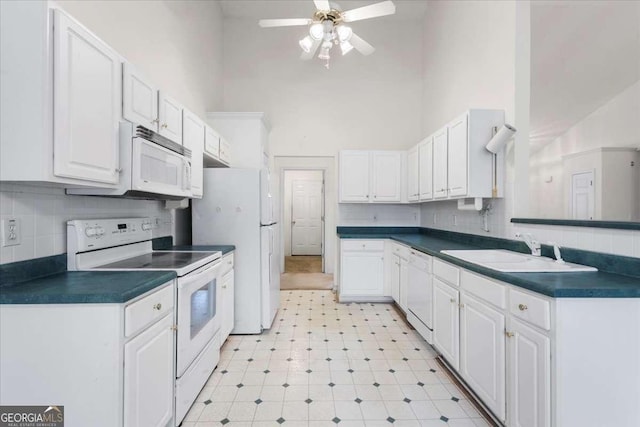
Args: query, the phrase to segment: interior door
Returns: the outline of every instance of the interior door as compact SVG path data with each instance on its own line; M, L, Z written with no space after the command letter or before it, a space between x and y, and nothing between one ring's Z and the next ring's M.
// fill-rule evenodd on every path
M573 174L571 178L571 197L572 219L592 220L594 216L595 207L594 184L594 174L593 170L588 172L585 172Z
M292 255L322 255L322 180L295 180L292 182L291 221L291 251Z
M433 140L433 194L435 199L442 198L446 198L448 194L447 189L447 128L444 128L435 134Z

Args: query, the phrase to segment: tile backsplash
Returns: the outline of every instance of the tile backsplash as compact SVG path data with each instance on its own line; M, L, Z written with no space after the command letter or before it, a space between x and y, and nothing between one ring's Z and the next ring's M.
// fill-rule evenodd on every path
M418 205L396 204L346 204L342 203L338 205L338 226L420 226L420 208Z
M0 187L0 219L16 218L20 221L21 235L21 244L14 246L0 247L0 264L66 253L66 221L72 219L132 217L151 217L155 225L153 237L172 235L172 212L163 208L165 203L158 201L137 200L83 196L67 196L62 188L38 185L21 184L1 182Z
M488 232L483 230L484 224L484 220L482 215L477 211L458 210L457 200L449 201L440 201L424 203L420 205L420 212L421 218L420 225L423 227L434 228L449 231L475 234L493 237L510 238L509 228L505 214L505 199L492 200L488 215ZM485 207L488 206L485 200Z

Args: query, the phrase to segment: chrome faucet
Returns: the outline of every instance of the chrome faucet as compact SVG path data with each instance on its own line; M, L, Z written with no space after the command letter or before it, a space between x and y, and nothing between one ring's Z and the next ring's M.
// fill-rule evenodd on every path
M527 245L531 251L532 256L541 256L541 246L540 242L536 240L530 233L521 233L519 232L515 234L515 238L521 238Z
M565 262L562 257L561 254L560 249L561 247L555 242L548 242L549 245L553 246L555 258L557 263L564 264Z

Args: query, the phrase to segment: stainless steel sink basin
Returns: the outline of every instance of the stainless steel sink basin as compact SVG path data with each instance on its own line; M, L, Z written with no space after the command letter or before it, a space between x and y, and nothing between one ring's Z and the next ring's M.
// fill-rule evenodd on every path
M598 268L565 262L561 263L546 257L536 256L505 250L441 250L442 253L462 260L494 270L504 272L590 272L597 271Z

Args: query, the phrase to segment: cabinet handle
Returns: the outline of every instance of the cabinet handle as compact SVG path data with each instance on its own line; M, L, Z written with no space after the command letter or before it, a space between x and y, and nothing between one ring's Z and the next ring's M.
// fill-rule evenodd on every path
M228 261L227 264L230 265L233 263L230 261Z
M225 289L228 287L225 285L223 285L222 288Z
M460 308L464 308L464 303L460 303L459 306Z
M162 123L161 128L167 128L168 126L166 123L164 124L163 125Z
M158 118L154 118L156 119L153 119L151 123L154 124L155 124L159 123L159 119Z
M178 328L177 325L172 325L170 328L170 330L177 331Z
M367 194L366 197L367 198L371 197Z
M519 310L524 311L528 309L527 305L523 304L519 304L518 306Z
M456 299L453 298L451 299L450 300L451 303L456 303Z
M162 304L160 303L158 303L154 305L153 308L155 310L161 310L162 306Z
M505 331L505 335L509 338L513 337L516 335L512 332Z
M374 198L377 198L377 195L374 195Z

